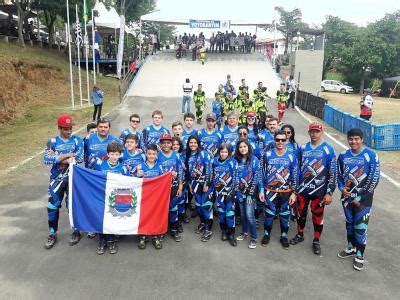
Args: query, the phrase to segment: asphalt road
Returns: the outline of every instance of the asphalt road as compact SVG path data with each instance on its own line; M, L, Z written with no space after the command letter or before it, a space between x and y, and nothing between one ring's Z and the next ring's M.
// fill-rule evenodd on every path
M247 242L240 242L236 248L220 240L220 230L215 222L213 238L207 243L202 243L194 232L198 222L194 219L184 227L183 242L177 243L167 236L162 250L155 250L150 243L145 251L138 250L136 237L124 237L119 244L118 255L107 254L100 256L96 254L97 240L82 239L78 245L72 247L68 245L70 230L65 205L61 211L59 237L56 247L48 251L43 248L47 233L46 197L49 169L45 166L26 172L12 185L0 189L0 283L0 299L108 299L112 298L155 299L161 298L172 299L233 299L289 298L308 299L382 299L397 298L400 291L398 280L400 275L399 244L400 213L397 205L399 189L382 178L375 195L366 254L366 269L361 272L353 271L351 259L341 260L335 254L345 246L345 223L338 192L334 196L334 202L326 210L325 225L321 240L322 256L315 256L311 251L312 233L311 217L305 231L305 242L285 250L279 245L279 224L275 221L271 243L266 247L259 246L253 250L248 249ZM132 97L127 100L120 110L111 114L113 133L117 134L128 125L128 115L134 111L142 116L142 125L149 123L151 111L159 107L165 114L165 123L169 126L174 121L180 119L180 98ZM306 132L307 122L293 109L286 114L286 122L295 126L298 143L304 143L307 139ZM295 234L295 225L291 223L289 238ZM262 229L259 229L259 242L262 236ZM343 151L334 145L337 152Z

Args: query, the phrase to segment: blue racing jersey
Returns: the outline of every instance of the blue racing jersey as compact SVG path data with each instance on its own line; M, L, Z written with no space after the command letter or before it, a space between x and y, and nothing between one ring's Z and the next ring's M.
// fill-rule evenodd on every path
M85 141L85 165L87 168L94 169L96 164L97 160L108 160L107 151L107 145L111 142L116 142L120 143L119 140L112 135L111 134L107 135L104 139L99 136L98 133L92 133Z
M269 130L265 129L262 129L258 134L258 143L263 152L269 149L271 146L270 144L274 142L274 136Z
M258 144L257 144L253 142L249 141L250 147L251 145L253 155L255 155L260 161L262 157L262 151ZM236 147L238 140L236 140L231 144L232 148L232 153L234 154L235 150L236 152Z
M191 129L193 130L188 131L185 129L183 129L181 140L183 144L183 148L186 149L188 138L193 135L196 135L197 137L198 131L195 129Z
M210 182L209 177L210 172L209 167L210 157L207 151L203 150L203 151L192 153L188 159L188 164L186 172L186 177L187 181L191 186L194 193L201 192L202 187Z
M125 139L127 136L131 134L137 136L138 138L138 148L142 149L144 152L145 148L144 146L142 134L138 131L132 131L132 129L130 128L125 128L121 133L119 137L119 139L124 146L125 146Z
M278 191L295 191L297 186L298 176L298 172L297 157L294 156L293 152L287 150L287 148L283 154L278 154L274 148L264 153L262 162L263 168L263 182L265 190Z
M95 168L95 170L100 171L104 173L114 173L124 175L129 175L129 172L126 166L125 166L120 162L119 162L115 165L110 164L108 160L102 161L98 160L96 163Z
M166 128L162 126L161 126L158 128L156 127L152 124L145 128L142 133L144 146L146 146L150 144L154 144L158 145L159 143L159 139L161 135L162 134L169 133L169 130Z
M182 182L183 178L183 170L179 154L173 151L167 156L163 151L159 151L158 158L157 162L161 165L164 172L171 172L175 170L176 174L173 178L172 185L173 188L178 187L180 179Z
M260 162L257 157L253 156L246 161L240 160L242 161L237 161L237 168L234 185L235 191L237 196L240 201L248 196L254 196L257 190L257 187L260 191L262 187L262 182Z
M350 149L345 151L340 154L337 161L338 167L338 188L342 191L346 186L351 193L351 195L348 199L349 203L353 200L360 201L362 195L367 194L373 195L374 191L378 184L380 177L380 163L377 154L373 151L365 147L360 153L354 154Z
M336 182L337 178L336 173L337 168L336 165L336 156L333 147L324 141L313 147L309 141L299 149L299 177L298 186L296 192L298 194L321 198L327 193L333 194L336 187Z
M239 136L238 135L238 126L237 126L233 129L232 130L229 126L225 125L221 130L222 133L224 138L224 142L227 143L231 144L231 145L238 140Z
M213 158L210 163L210 175L209 179L210 181L209 185L212 191L216 193L216 196L225 196L232 195L234 188L234 180L236 173L237 167L237 163L235 159L231 158L226 159L225 161L221 161L217 158Z
M222 116L223 112L223 104L221 100L217 101L215 98L212 103L212 112L218 117L216 118L220 118Z
M52 165L50 172L50 178L53 179L60 175L67 169L67 165L60 164L60 154L67 154L72 152L76 153L75 158L77 163L82 163L84 156L84 149L83 140L79 137L75 135L71 135L71 137L67 140L62 139L60 136L57 136L48 140L46 147L44 151L44 155L43 159L45 164Z
M254 126L253 128L247 127L248 131L248 140L254 143L258 143L258 132L255 128Z
M138 170L143 170L143 174L142 178L152 178L160 176L165 173L164 172L162 166L157 161L154 166L149 166L146 161L144 161L139 165L138 165L136 169L136 174L135 172L134 177L138 177L138 173L137 175Z
M224 138L223 134L219 131L214 129L211 133L207 131L207 130L203 128L198 132L198 136L200 141L202 150L207 150L207 151L211 157L214 157L217 152L219 145L224 142Z
M145 155L142 153L136 152L132 154L126 149L125 148L120 158L120 160L128 170L130 176L134 176L135 173L138 165L145 161Z

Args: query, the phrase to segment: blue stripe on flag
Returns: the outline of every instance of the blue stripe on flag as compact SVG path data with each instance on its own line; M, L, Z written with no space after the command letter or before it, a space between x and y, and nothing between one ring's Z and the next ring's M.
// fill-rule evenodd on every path
M98 171L95 171L77 166L74 166L72 182L72 210L74 227L81 231L88 232L94 232L99 233L103 232L103 223L105 204L105 194L107 175Z

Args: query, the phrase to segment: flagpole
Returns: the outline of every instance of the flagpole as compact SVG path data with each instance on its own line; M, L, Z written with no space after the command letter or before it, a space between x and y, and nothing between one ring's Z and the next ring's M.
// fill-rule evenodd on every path
M94 15L94 11L92 8L91 12L92 18L92 55L93 73L93 81L95 85L96 83L96 75L95 58L95 24Z
M66 36L68 44L69 61L70 81L71 99L72 109L74 109L75 108L74 101L73 79L72 63L71 44L70 27L69 8L69 2L70 1L66 0L67 12L67 17L66 32Z
M79 33L77 31L77 38L76 40L78 56L78 75L79 83L80 101L80 105L82 108L82 83L81 76L80 57L80 47L81 41L79 37ZM78 10L78 6L76 3L76 26L80 25L79 24Z
M88 50L89 42L87 32L87 19L88 15L86 5L86 0L84 0L84 20L85 36L85 40L84 38L85 43L85 47L86 65L86 72L87 90L87 101L89 105L90 103L90 95L89 76L89 65L88 61L89 49Z

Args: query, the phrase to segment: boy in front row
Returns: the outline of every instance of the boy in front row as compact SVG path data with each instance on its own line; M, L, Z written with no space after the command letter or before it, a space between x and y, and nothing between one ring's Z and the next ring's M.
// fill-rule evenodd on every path
M107 152L108 160L99 161L95 166L95 170L100 171L104 173L114 173L124 175L129 175L128 169L121 163L119 161L122 151L122 146L117 142L110 142L107 146ZM111 234L105 234L99 233L99 244L97 250L97 254L101 255L105 253L105 249L108 247L110 254L116 254L118 251L117 245L115 239L115 235Z
M152 178L157 177L163 174L164 172L161 165L157 162L158 153L158 149L157 145L153 144L148 144L146 147L146 153L145 151L146 160L137 166L136 171L134 177L148 178ZM160 236L156 235L152 238L153 247L158 250L162 248L162 242ZM146 243L148 240L146 235L139 235L139 241L138 248L142 250L146 248Z

